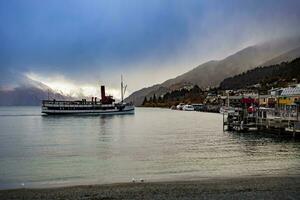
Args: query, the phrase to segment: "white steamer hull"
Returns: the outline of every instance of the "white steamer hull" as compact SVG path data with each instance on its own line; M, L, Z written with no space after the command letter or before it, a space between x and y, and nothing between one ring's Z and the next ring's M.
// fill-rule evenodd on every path
M122 114L134 114L134 106L126 106L125 108L121 109L121 110L117 108L113 109L99 110L101 109L93 109L83 110L85 109L80 110L76 110L76 108L73 110L66 110L52 109L48 109L48 107L42 107L42 113L50 115L61 115L65 114L76 115L103 115Z

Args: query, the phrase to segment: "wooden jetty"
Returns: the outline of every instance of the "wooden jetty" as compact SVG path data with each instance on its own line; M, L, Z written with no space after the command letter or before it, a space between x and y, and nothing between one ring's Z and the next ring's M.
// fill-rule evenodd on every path
M295 137L300 135L299 107L296 111L283 111L278 109L264 108L257 108L251 112L247 109L239 108L235 108L235 112L223 113L223 130L231 131L250 132L248 131L265 132L285 135L289 135Z

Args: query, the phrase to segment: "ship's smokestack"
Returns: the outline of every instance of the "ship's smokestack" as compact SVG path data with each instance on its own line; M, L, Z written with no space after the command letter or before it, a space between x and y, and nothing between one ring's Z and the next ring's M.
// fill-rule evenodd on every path
M105 87L103 84L101 87L101 100L104 100L105 98Z

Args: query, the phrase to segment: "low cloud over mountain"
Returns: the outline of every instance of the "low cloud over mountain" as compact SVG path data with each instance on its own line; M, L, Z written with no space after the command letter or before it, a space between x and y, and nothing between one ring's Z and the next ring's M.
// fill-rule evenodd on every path
M28 105L33 106L40 105L43 99L48 99L48 97L52 99L57 99L62 100L71 99L71 97L62 94L53 90L49 87L37 81L32 80L21 74L17 73L13 73L6 71L2 70L3 76L5 73L5 79L1 79L0 96L0 106L23 106Z
M158 96L164 94L168 91L172 90L175 85L177 90L179 87L188 84L194 85L195 84L203 88L207 87L218 86L223 79L227 78L254 68L258 66L273 63L271 64L279 63L283 61L288 61L300 56L299 46L300 47L300 37L295 37L293 38L287 38L278 40L274 40L248 47L241 50L234 54L229 56L222 60L213 60L200 65L193 69L181 75L157 85L139 90L130 95L126 100L134 102L135 105L140 105L144 99L145 96L149 97L155 94Z

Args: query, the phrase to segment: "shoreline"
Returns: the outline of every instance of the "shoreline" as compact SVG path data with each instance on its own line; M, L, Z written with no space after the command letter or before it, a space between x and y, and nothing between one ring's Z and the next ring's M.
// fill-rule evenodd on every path
M245 199L255 199L259 198L268 199L298 199L300 195L300 175L295 176L261 176L249 177L227 178L217 178L201 180L169 181L137 183L118 183L99 185L82 185L48 188L30 188L16 189L0 190L0 199L84 199L197 199L201 198L218 199L230 199L234 198Z

